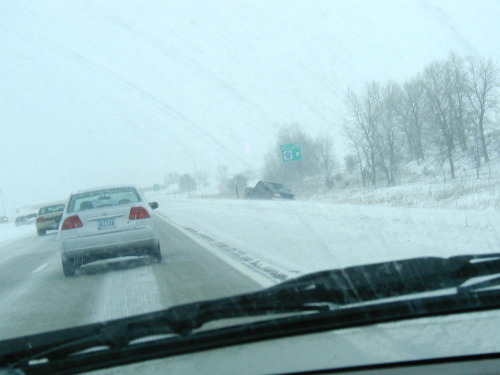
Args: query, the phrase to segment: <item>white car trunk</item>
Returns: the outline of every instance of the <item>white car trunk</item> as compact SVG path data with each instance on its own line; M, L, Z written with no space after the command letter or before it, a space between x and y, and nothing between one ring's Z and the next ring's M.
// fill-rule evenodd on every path
M130 209L133 205L120 205L120 206L96 208L96 209L87 210L76 212L82 222L83 226L75 229L79 237L89 236L134 229L137 225L138 220L129 220Z

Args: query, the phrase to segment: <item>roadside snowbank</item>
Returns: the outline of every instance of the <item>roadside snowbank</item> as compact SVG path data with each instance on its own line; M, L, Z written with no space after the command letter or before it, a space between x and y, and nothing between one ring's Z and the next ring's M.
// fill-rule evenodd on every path
M10 222L0 225L0 246L4 242L20 239L20 238L35 237L37 236L35 226L33 225L27 225L15 226L16 223Z
M458 210L382 207L297 201L258 201L211 199L172 199L155 196L160 204L159 212L173 222L209 243L215 244L223 251L239 257L243 253L255 262L262 261L279 269L288 277L329 268L344 267L359 264L422 256L439 256L446 257L460 254L493 252L500 250L500 212L489 212Z

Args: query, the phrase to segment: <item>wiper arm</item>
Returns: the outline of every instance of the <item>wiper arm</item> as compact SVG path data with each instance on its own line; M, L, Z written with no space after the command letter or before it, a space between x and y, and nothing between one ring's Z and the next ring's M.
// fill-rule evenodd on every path
M166 334L189 336L193 330L211 321L283 313L328 311L344 306L387 298L452 288L456 288L459 293L468 293L494 284L499 278L461 287L465 282L477 277L500 274L500 253L494 254L467 255L448 258L426 257L373 264L319 272L302 276L261 291L230 297L175 306L165 310L117 320L106 323L100 323L0 342L0 366L25 363L41 358L48 360L56 360L77 352L94 347L123 348L135 340L149 336Z
M386 298L410 295L415 293L435 291L450 288L457 288L462 293L494 284L494 279L462 288L459 288L463 283L477 277L500 274L500 253L494 254L466 255L447 258L425 257L365 265L312 273L282 283L262 291L221 299L176 306L165 311L169 321L177 332L188 332L210 321L267 314L286 313L305 311L330 310L333 305L339 307L356 303L362 303Z

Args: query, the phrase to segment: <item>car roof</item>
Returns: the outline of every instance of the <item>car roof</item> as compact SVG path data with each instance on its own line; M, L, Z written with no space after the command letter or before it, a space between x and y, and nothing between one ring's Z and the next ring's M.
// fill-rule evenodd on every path
M108 186L104 186L92 188L84 189L76 191L71 194L71 196L78 194L91 192L103 190L121 188L132 188L139 192L139 190L136 186L132 185L112 185Z
M60 201L62 202L57 202L49 204L45 204L45 205L39 207L39 209L55 206L60 205L64 205L67 203L64 201Z
M285 185L285 184L281 182L272 181L264 180L260 180L264 183L275 184L281 185Z

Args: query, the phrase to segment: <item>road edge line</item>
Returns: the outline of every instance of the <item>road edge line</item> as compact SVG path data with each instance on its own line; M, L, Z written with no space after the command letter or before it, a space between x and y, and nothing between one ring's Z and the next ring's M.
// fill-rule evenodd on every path
M195 242L199 245L206 249L215 256L239 272L248 277L263 287L268 287L273 286L282 281L263 271L262 269L252 268L220 249L201 239L179 224L166 217L164 214L157 212L157 217L175 228Z

